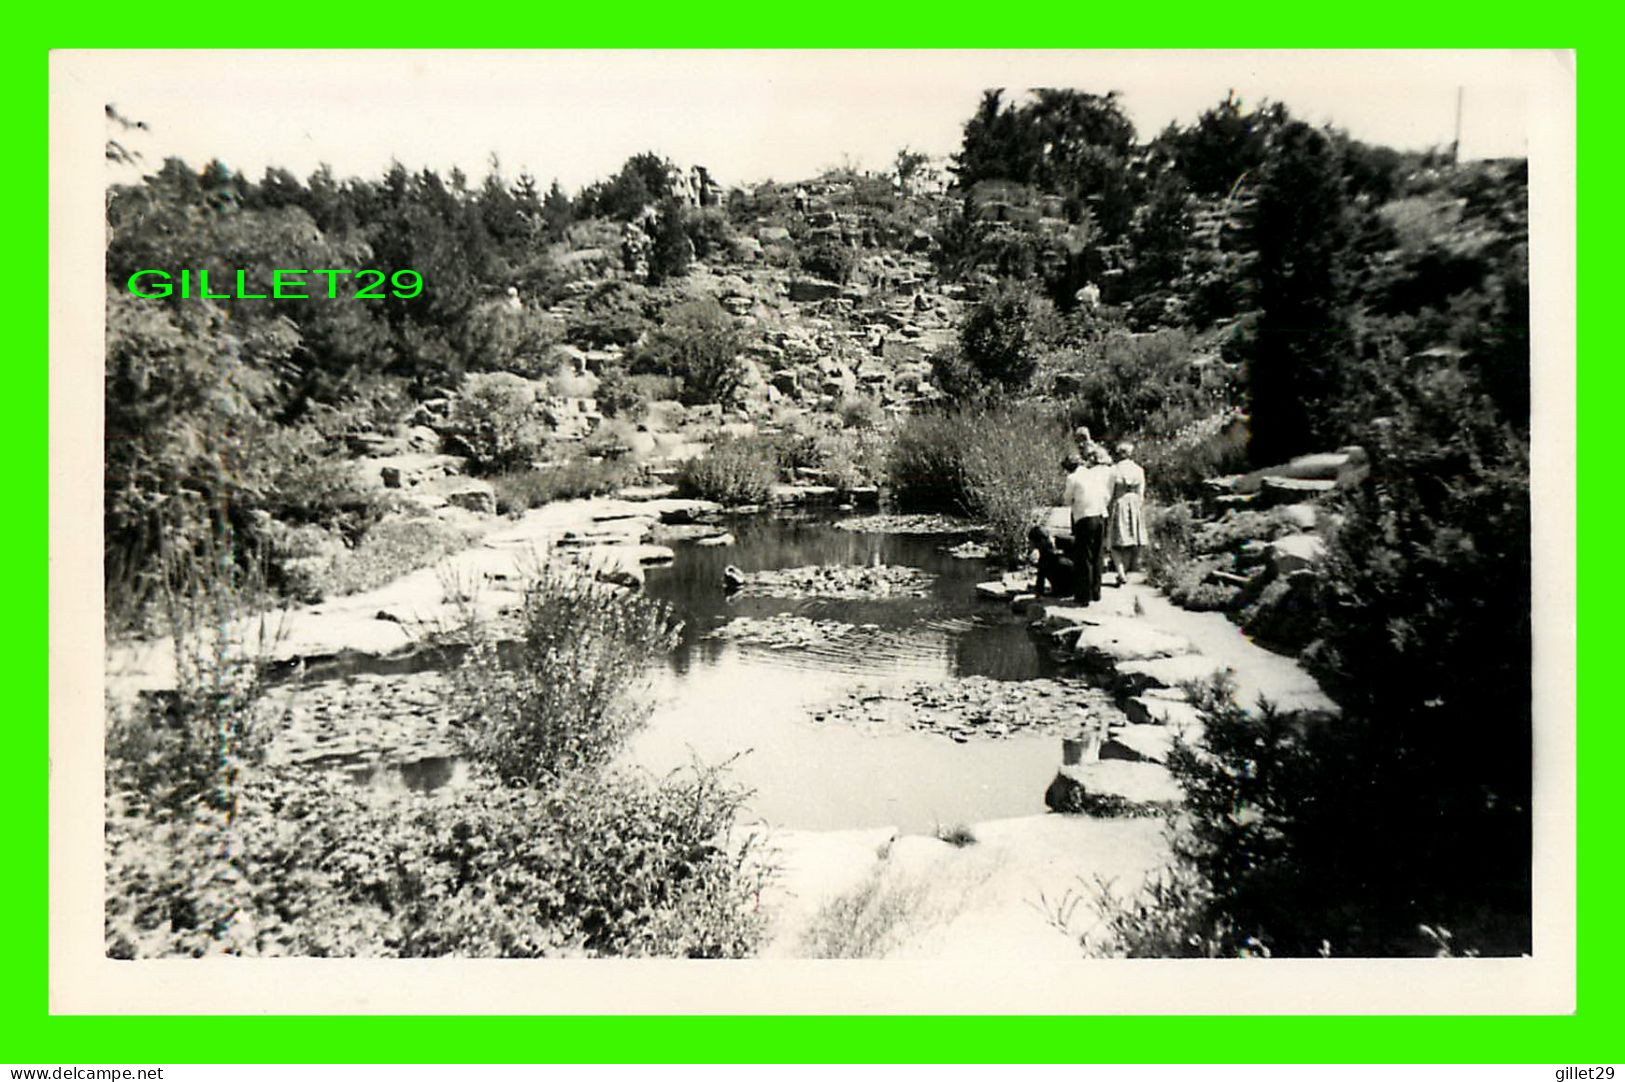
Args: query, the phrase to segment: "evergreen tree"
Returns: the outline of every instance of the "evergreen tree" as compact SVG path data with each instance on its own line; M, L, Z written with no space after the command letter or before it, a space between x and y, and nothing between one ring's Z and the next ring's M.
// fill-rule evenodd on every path
M1273 140L1269 158L1260 170L1251 231L1257 254L1257 288L1261 308L1249 374L1253 460L1261 466L1328 445L1339 437L1332 422L1332 408L1339 389L1340 368L1353 353L1348 266L1351 232L1339 156L1328 135L1301 122L1285 125Z

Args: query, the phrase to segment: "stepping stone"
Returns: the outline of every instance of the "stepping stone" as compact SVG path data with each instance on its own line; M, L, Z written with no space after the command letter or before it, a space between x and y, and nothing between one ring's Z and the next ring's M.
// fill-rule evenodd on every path
M1180 732L1193 733L1201 728L1204 716L1195 706L1184 700L1160 696L1154 691L1166 689L1153 689L1144 694L1130 697L1123 704L1123 710L1128 719L1136 725L1164 726Z
M1187 682L1205 682L1222 673L1231 671L1228 666L1202 654L1187 654L1182 656L1123 662L1118 667L1118 675L1123 682L1138 692L1150 687L1176 688Z
M1178 636L1161 631L1142 620L1121 618L1082 628L1073 645L1074 653L1088 655L1113 663L1125 661L1176 656L1191 653L1193 649L1189 642Z
M1102 816L1152 813L1166 807L1175 807L1183 801L1183 793L1166 768L1157 763L1108 760L1061 767L1045 792L1045 804L1054 811Z
M1267 476L1261 479L1257 505L1263 507L1271 507L1296 503L1332 492L1337 488L1337 480L1316 480L1271 476Z
M1160 725L1128 725L1115 730L1101 747L1099 753L1099 760L1119 760L1139 762L1165 763L1177 734L1170 728Z

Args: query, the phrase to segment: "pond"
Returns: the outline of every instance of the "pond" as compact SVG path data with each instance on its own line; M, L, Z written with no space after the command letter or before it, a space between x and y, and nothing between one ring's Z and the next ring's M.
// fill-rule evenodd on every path
M826 706L844 697L927 686L952 692L958 680L1029 681L1065 674L1027 632L1027 618L977 596L974 584L992 574L984 560L954 558L944 551L964 536L887 534L841 529L834 514L731 516L725 524L737 541L723 548L677 540L672 564L647 571L646 593L671 605L684 624L680 644L650 679L654 713L621 756L621 763L661 775L694 763L727 763L731 779L752 791L746 814L780 828L823 830L895 825L908 833L1045 811L1042 797L1060 759L1058 736L1016 730L997 739L978 734L972 739L910 728L908 724L853 720L851 710L820 720ZM923 596L843 600L730 595L723 589L724 569L732 564L745 572L827 565L866 567L876 563L918 569L932 576ZM394 659L348 659L317 666L310 675L320 681L373 680L355 694L366 702L404 694L413 675L456 666L463 651L444 647ZM397 757L331 758L355 782L391 791L424 791L466 778L467 764L434 751L432 759L402 764ZM739 640L719 631L734 622L774 619L816 629L833 620L861 632L786 646ZM329 709L333 718L355 718L351 707L336 702Z
M646 593L672 604L685 623L681 644L653 683L657 706L648 727L631 742L625 760L659 774L690 763L731 760L731 776L754 792L747 810L776 827L822 830L894 825L908 832L1044 811L1042 795L1060 759L1056 736L1023 734L957 743L940 734L815 720L816 708L856 686L883 687L977 676L1001 680L1027 680L1054 675L1058 667L1029 637L1025 619L998 603L977 599L973 585L989 575L984 561L956 559L942 551L961 537L856 532L837 528L829 516L778 517L751 516L729 523L737 544L721 548L679 543L671 566L649 569ZM878 562L921 569L936 576L926 596L857 601L728 596L722 587L724 569L731 564L746 572L832 563L863 567ZM772 617L781 613L866 627L865 634L784 649L715 637L716 629L733 620Z

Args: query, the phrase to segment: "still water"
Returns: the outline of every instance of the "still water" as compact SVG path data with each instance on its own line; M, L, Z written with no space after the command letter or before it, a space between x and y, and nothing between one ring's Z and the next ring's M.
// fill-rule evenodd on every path
M652 684L657 706L649 724L630 744L624 760L659 774L691 763L731 761L731 777L754 792L747 810L776 827L822 830L893 825L909 832L929 832L936 827L1043 811L1042 795L1059 759L1055 737L1024 735L958 744L942 735L812 720L814 708L851 688L977 676L1019 681L1053 674L1055 666L1028 636L1023 618L975 596L974 583L988 574L982 561L954 559L940 551L959 538L862 533L836 529L828 517L774 518L755 516L731 522L737 544L719 549L679 543L673 565L648 571L647 594L672 604L685 624L681 643ZM750 571L823 564L863 565L882 562L919 568L937 575L929 597L862 601L728 597L722 589L723 569L730 564ZM840 642L782 650L709 638L714 629L734 618L771 616L780 613L882 628L851 645Z

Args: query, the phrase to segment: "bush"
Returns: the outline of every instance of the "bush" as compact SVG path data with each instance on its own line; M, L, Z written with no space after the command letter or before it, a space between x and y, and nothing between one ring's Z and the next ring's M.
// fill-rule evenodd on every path
M368 531L354 547L338 554L328 567L308 572L308 581L318 599L345 595L375 589L413 571L432 565L444 557L466 549L480 535L480 531L440 520L428 514L407 514L383 519Z
M467 450L471 465L479 472L492 472L528 465L541 448L542 432L535 415L536 388L530 381L509 373L473 373L465 379L460 395L452 401L446 431L457 438Z
M497 511L502 514L517 514L560 500L575 499L609 494L635 481L642 472L634 465L625 461L585 458L573 458L565 462L527 471L496 475L491 479L496 495Z
M852 249L844 244L830 240L820 240L799 250L798 259L801 269L822 279L833 282L843 284L849 280L856 266L857 258Z
M664 324L651 333L646 343L638 349L632 359L632 371L679 377L682 381L681 400L686 404L727 403L741 385L745 374L739 335L730 317L713 298L685 302L671 310Z
M1233 414L1220 413L1189 425L1167 436L1145 438L1136 444L1135 459L1146 469L1148 494L1161 499L1193 498L1204 493L1203 482L1212 477L1241 472L1247 465L1248 434L1246 424Z
M1007 391L1015 391L1026 387L1036 372L1041 351L1057 329L1054 310L1048 301L1017 286L1001 285L991 295L974 306L966 317L960 330L959 345L965 360L985 384Z
M470 756L487 765L504 780L519 779L529 783L603 765L647 718L647 705L636 695L647 664L676 645L679 627L667 606L569 569L549 567L527 587L518 615L520 637L513 665L505 664L493 642L477 644L456 674L455 696L462 723L458 736Z
M623 365L607 365L601 371L594 398L603 416L636 422L646 414L649 399L642 387L637 384Z
M886 460L886 474L894 500L901 509L965 514L989 523L989 542L996 555L1013 560L1027 552L1025 535L1039 509L1054 505L1063 484L1062 458L1076 449L1060 412L1037 404L1000 404L987 406L961 406L949 411L911 415L897 430Z
M1187 424L1227 410L1232 390L1222 373L1204 377L1204 371L1193 366L1193 349L1189 335L1177 330L1165 330L1139 336L1118 331L1107 335L1070 378L1073 388L1071 407L1079 421L1098 433L1122 436L1169 436Z
M844 428L862 431L869 431L880 427L885 418L884 409L879 400L870 395L859 394L841 398L837 404L835 412Z
M742 796L713 771L699 770L651 784L628 777L577 778L539 788L506 789L482 777L465 787L379 804L360 788L338 787L298 771L261 775L245 788L240 813L229 823L219 816L140 817L119 798L108 804L106 952L114 958L217 954L243 955L537 957L626 955L704 958L748 956L764 928L757 904L763 873L749 842L737 847L728 840Z
M765 503L778 479L778 449L771 441L755 438L741 439L726 437L713 443L704 455L684 462L675 481L679 492L684 497L708 499L729 505Z

